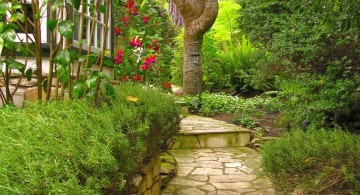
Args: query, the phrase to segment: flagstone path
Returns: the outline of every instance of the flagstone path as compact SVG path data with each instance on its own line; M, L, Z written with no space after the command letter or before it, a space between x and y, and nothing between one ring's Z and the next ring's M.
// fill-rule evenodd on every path
M271 184L268 179L261 174L261 169L260 154L255 150L245 147L232 147L230 148L208 148L186 149L174 149L170 151L175 157L178 163L178 169L177 176L173 178L162 192L162 195L271 195L275 194Z

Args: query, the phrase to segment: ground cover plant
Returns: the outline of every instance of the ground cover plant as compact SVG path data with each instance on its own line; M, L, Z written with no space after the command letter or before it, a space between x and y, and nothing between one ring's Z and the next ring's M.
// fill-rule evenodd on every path
M0 136L0 194L6 194L23 193L40 194L54 193L59 194L94 194L119 193L131 184L127 182L139 169L143 162L155 155L160 153L161 148L167 146L166 142L179 128L179 112L172 97L166 95L155 89L145 89L140 86L122 85L115 88L123 95L113 100L106 99L100 107L86 101L76 100L55 101L44 104L32 103L27 103L24 110L8 107L0 109L0 121L2 121ZM155 104L154 99L162 101Z
M275 123L275 118L278 114L283 103L278 98L272 97L273 94L277 94L277 92L269 92L262 95L251 98L246 98L233 96L223 93L208 93L206 92L201 94L201 97L199 101L199 96L186 96L182 98L189 108L190 112L191 112L205 116L212 117L232 123L244 126L260 132L265 132L270 135L279 134L275 132L271 133L270 130L278 129Z
M265 174L270 178L278 194L290 194L294 193L301 194L360 194L360 172L358 168L360 165L360 143L359 135L354 135L338 129L330 131L314 129L309 132L295 131L291 133L287 133L279 139L267 142L262 147L262 162Z

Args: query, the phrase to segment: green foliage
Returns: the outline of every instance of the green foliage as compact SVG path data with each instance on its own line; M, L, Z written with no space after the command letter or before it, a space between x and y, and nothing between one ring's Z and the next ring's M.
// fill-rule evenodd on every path
M255 47L246 36L240 36L240 32L237 27L236 22L240 15L239 11L241 7L232 0L219 1L219 14L211 30L205 34L202 46L202 51L203 63L202 63L204 87L209 91L216 89L221 89L225 88L241 86L245 92L249 88L253 88L260 91L270 90L271 86L268 82L267 77L259 76L253 73L258 73L256 65L257 60ZM173 60L172 69L173 81L178 84L181 84L182 80L182 65L178 62L182 62L183 42L183 34L179 34L176 40L179 49L175 53L175 57Z
M219 12L215 22L213 26L212 25L212 29L215 33L212 35L214 39L218 41L218 43L217 44L225 42L226 43L232 42L237 39L238 33L239 35L239 30L237 26L237 19L239 18L241 9L240 5L234 2L234 0L226 0L224 1L219 1Z
M127 7L129 1L119 1L116 6L115 17L115 28L114 32L115 38L115 48L117 52L122 51L121 57L119 62L116 62L119 57L115 57L115 78L121 81L129 81L133 80L151 85L161 86L165 89L169 90L164 83L170 82L171 76L170 63L173 56L173 52L171 46L172 38L176 35L176 30L166 14L166 10L153 1L146 1L134 0L135 4L131 7ZM155 56L157 59L149 64L148 60L151 56ZM135 46L130 44L133 40L138 40L139 45ZM134 11L139 9L138 13L133 13ZM115 56L119 56L118 52Z
M175 101L173 97L168 95L162 94L161 90L154 88L144 87L140 85L124 84L117 87L117 96L120 100L123 99L127 99L129 96L138 98L136 104L140 110L142 118L147 118L150 122L149 138L150 136L148 147L148 155L154 155L158 153L160 148L167 149L169 140L179 129L180 120L179 115L180 111L178 106L175 105Z
M337 130L332 131L318 130L317 131L309 132L296 131L291 133L286 133L282 138L267 142L262 147L262 161L264 172L271 180L274 185L276 191L280 194L290 194L296 191L302 194L360 194L360 172L358 168L360 165L360 158L358 154L360 153L360 139L359 135L353 135L343 131Z
M358 74L360 61L358 57L360 53L359 30L359 1L324 1L320 0L310 1L290 0L292 1L258 0L249 1L239 0L242 7L239 26L243 32L249 34L253 43L258 46L258 59L256 72L243 76L244 81L248 79L248 75L253 75L255 84L261 84L263 79L271 83L268 87L275 85L281 91L280 95L287 102L282 110L281 124L290 128L296 128L307 118L312 126L321 127L341 126L346 129L353 130L360 117L356 114L359 112L359 96L358 92L359 82Z
M71 91L75 91L75 98L85 97L85 95L95 100L100 91L104 91L113 97L112 89L109 78L104 76L100 71L94 71L90 69L93 64L99 64L99 62L103 62L100 67L104 64L111 65L108 60L106 63L102 60L106 52L94 54L90 52L86 55L82 56L70 48L75 46L71 44L75 28L75 21L68 19L70 15L65 13L64 10L74 9L78 10L81 4L81 0L72 0L66 3L59 1L44 1L41 5L34 4L28 8L16 1L9 3L3 1L0 5L0 17L5 19L0 24L0 51L5 55L5 72L0 71L0 76L5 82L6 93L0 93L0 98L4 104L11 104L15 93L18 88L10 89L10 71L17 70L30 81L33 73L37 76L39 81L37 85L39 91L43 89L48 101L50 94L53 90L48 90L51 86L53 74L57 76L56 82L61 84L60 87L62 92L66 90L70 98L74 97ZM28 67L28 57L36 58L36 68L40 70L45 68L42 64L41 55L43 52L42 43L38 43L41 32L36 29L40 19L45 18L46 9L49 9L60 14L48 15L46 25L49 31L49 37L54 37L57 32L60 38L57 42L51 38L49 43L50 47L50 54L49 75L49 79L42 79L42 74L37 74L38 70L34 70ZM84 10L89 9L91 13L87 18L88 19L95 17L92 12L101 12L104 18L109 10L103 9L105 5L100 5L100 10L96 10L95 5L92 3L83 3ZM85 90L79 90L89 78L92 85ZM27 16L23 14L28 12L26 9L30 9L35 16L33 22L28 20L33 16ZM74 64L78 59L80 67L87 67L82 70L74 70ZM18 30L21 30L26 39L17 35ZM106 87L98 87L101 79L106 80L102 82ZM108 24L107 24L97 30L108 29ZM76 79L71 76L76 72L77 74ZM80 31L86 26L82 25L78 30ZM103 4L111 2L109 1L104 1ZM91 50L89 44L86 48ZM60 93L63 99L64 93ZM67 41L62 41L64 37ZM86 66L82 63L87 62ZM60 90L56 87L57 92ZM24 61L24 64L19 61ZM81 72L84 75L80 76ZM77 40L81 42L84 40ZM41 99L39 92L39 99Z
M319 0L313 1L302 1L298 0L284 1L271 1L261 0L247 1L241 0L242 12L239 22L239 26L245 33L249 34L254 42L262 44L265 50L271 54L266 56L266 62L262 65L271 66L275 64L279 64L286 68L289 74L295 74L304 69L319 72L324 71L329 64L346 56L355 60L349 65L355 67L360 61L355 57L359 55L359 42L358 38L359 32L359 27L358 22L360 17L358 9L355 11L359 6L359 0L351 1L323 1ZM347 27L343 29L344 23Z
M130 176L141 167L143 161L159 153L160 148L179 128L179 112L172 98L153 89L144 89L139 86L126 86L116 87L123 96L111 101L107 100L99 107L95 107L88 103L80 100L51 102L45 104L27 103L24 111L9 107L0 109L0 119L2 126L0 133L0 194L26 193L35 194L97 194L108 193L115 194L120 193ZM138 95L138 101L134 102L123 98L127 95ZM162 100L158 103L154 103L155 100Z
M279 96L286 102L281 110L282 114L282 124L291 128L296 128L307 118L313 127L322 127L341 126L350 130L353 130L353 125L359 118L358 114L360 109L360 96L358 92L360 85L359 75L352 75L342 63L338 61L338 63L328 67L326 74L322 75L310 74L306 73L300 74L296 77L289 79L278 80L278 86L281 90Z
M171 61L171 67L170 65L171 71L171 76L172 74L171 82L175 84L181 86L183 85L183 68L182 70L183 64L183 53L184 45L183 41L184 37L184 29L182 29L179 33L174 39L174 43L176 46L174 49L174 57Z
M223 93L216 94L210 93L202 93L201 97L200 104L201 105L199 109L193 104L198 102L198 96L186 96L182 99L187 105L191 112L198 111L200 115L207 116L213 116L217 114L221 114L226 113L234 115L234 120L240 124L246 126L250 128L255 128L255 123L253 117L261 111L271 114L278 111L282 104L277 98L268 97L264 96L257 96L253 98L246 99L237 97L230 96Z

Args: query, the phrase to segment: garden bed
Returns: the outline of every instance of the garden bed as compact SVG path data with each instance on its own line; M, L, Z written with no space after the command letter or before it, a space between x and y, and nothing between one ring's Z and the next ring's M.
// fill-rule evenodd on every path
M0 108L1 131L0 136L0 194L26 193L35 194L46 194L50 193L63 194L108 194L121 193L132 188L132 184L128 183L134 175L143 173L141 169L144 163L159 155L162 149L166 149L168 139L179 130L179 108L175 104L173 98L162 93L156 89L144 88L140 86L128 84L117 86L117 99L107 99L100 107L86 101L75 100L55 101L44 104L32 103L27 103L24 110L10 107Z

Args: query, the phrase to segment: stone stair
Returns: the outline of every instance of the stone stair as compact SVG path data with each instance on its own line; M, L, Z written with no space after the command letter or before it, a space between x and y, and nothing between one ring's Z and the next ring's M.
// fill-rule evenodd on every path
M178 168L176 176L165 185L161 192L162 195L274 195L275 192L271 183L268 179L262 175L261 160L261 156L259 152L251 148L246 147L250 142L251 131L247 129L221 121L194 115L188 115L181 121L181 130L175 137L175 143L170 151L173 155Z
M189 115L182 119L180 132L175 136L175 142L172 148L175 149L184 149L207 148L223 148L245 146L250 143L250 139L251 131L247 129L231 124L221 121L209 118L199 116L195 115Z

